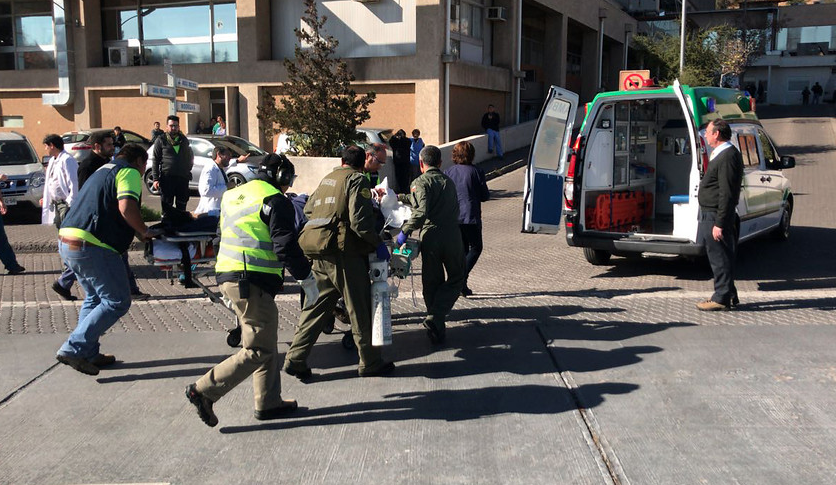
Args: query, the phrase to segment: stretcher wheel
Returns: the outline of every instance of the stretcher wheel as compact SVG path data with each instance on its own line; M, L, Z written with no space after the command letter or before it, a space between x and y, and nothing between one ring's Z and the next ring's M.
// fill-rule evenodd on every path
M351 350L356 348L354 343L353 336L351 332L348 332L343 335L341 342L343 347L347 350Z
M241 327L237 325L237 327L228 331L228 335L226 339L227 344L231 347L238 347L241 342Z

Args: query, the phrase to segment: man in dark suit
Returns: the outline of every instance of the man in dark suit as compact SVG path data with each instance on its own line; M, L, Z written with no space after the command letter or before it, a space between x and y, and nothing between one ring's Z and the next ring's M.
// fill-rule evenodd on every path
M734 281L734 265L737 236L735 228L735 208L739 200L744 168L741 155L737 148L730 143L732 131L726 120L713 120L705 129L705 139L712 149L707 170L700 183L698 197L701 212L698 233L707 255L713 272L715 292L710 299L697 304L698 310L711 311L727 310L739 303Z

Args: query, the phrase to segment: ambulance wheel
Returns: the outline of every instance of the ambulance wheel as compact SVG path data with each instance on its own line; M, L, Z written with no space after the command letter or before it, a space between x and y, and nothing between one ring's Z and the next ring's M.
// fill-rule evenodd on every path
M583 248L583 252L585 257L587 261L593 265L605 265L609 262L611 257L611 253L607 251L603 250L599 250L590 248Z
M233 329L228 331L228 335L226 340L228 345L231 347L238 347L241 342L241 328L242 327L238 326Z
M342 346L347 350L351 350L356 348L354 342L352 333L349 332L344 334L341 340Z

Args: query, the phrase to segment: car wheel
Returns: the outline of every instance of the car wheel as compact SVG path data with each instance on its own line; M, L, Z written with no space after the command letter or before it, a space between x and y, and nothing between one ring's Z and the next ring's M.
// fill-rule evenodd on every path
M151 170L146 170L144 177L144 181L146 188L150 194L155 196L159 196L160 194L159 190L153 188L153 184L154 180L153 179Z
M775 238L781 240L788 240L790 235L791 219L793 207L791 202L788 202L784 210L783 210L780 222L774 233Z
M611 257L611 253L607 251L588 248L583 248L583 252L585 257L590 264L595 265L605 265L609 262Z
M235 188L246 183L247 182L245 178L240 174L235 173L228 176L229 180Z

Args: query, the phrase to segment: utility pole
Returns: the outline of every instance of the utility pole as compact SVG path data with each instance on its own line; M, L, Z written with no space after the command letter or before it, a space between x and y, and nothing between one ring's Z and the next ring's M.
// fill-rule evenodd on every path
M686 5L687 0L681 0L682 7L681 16L681 31L680 54L680 64L679 73L680 77L683 75L684 69L685 52L686 34Z

